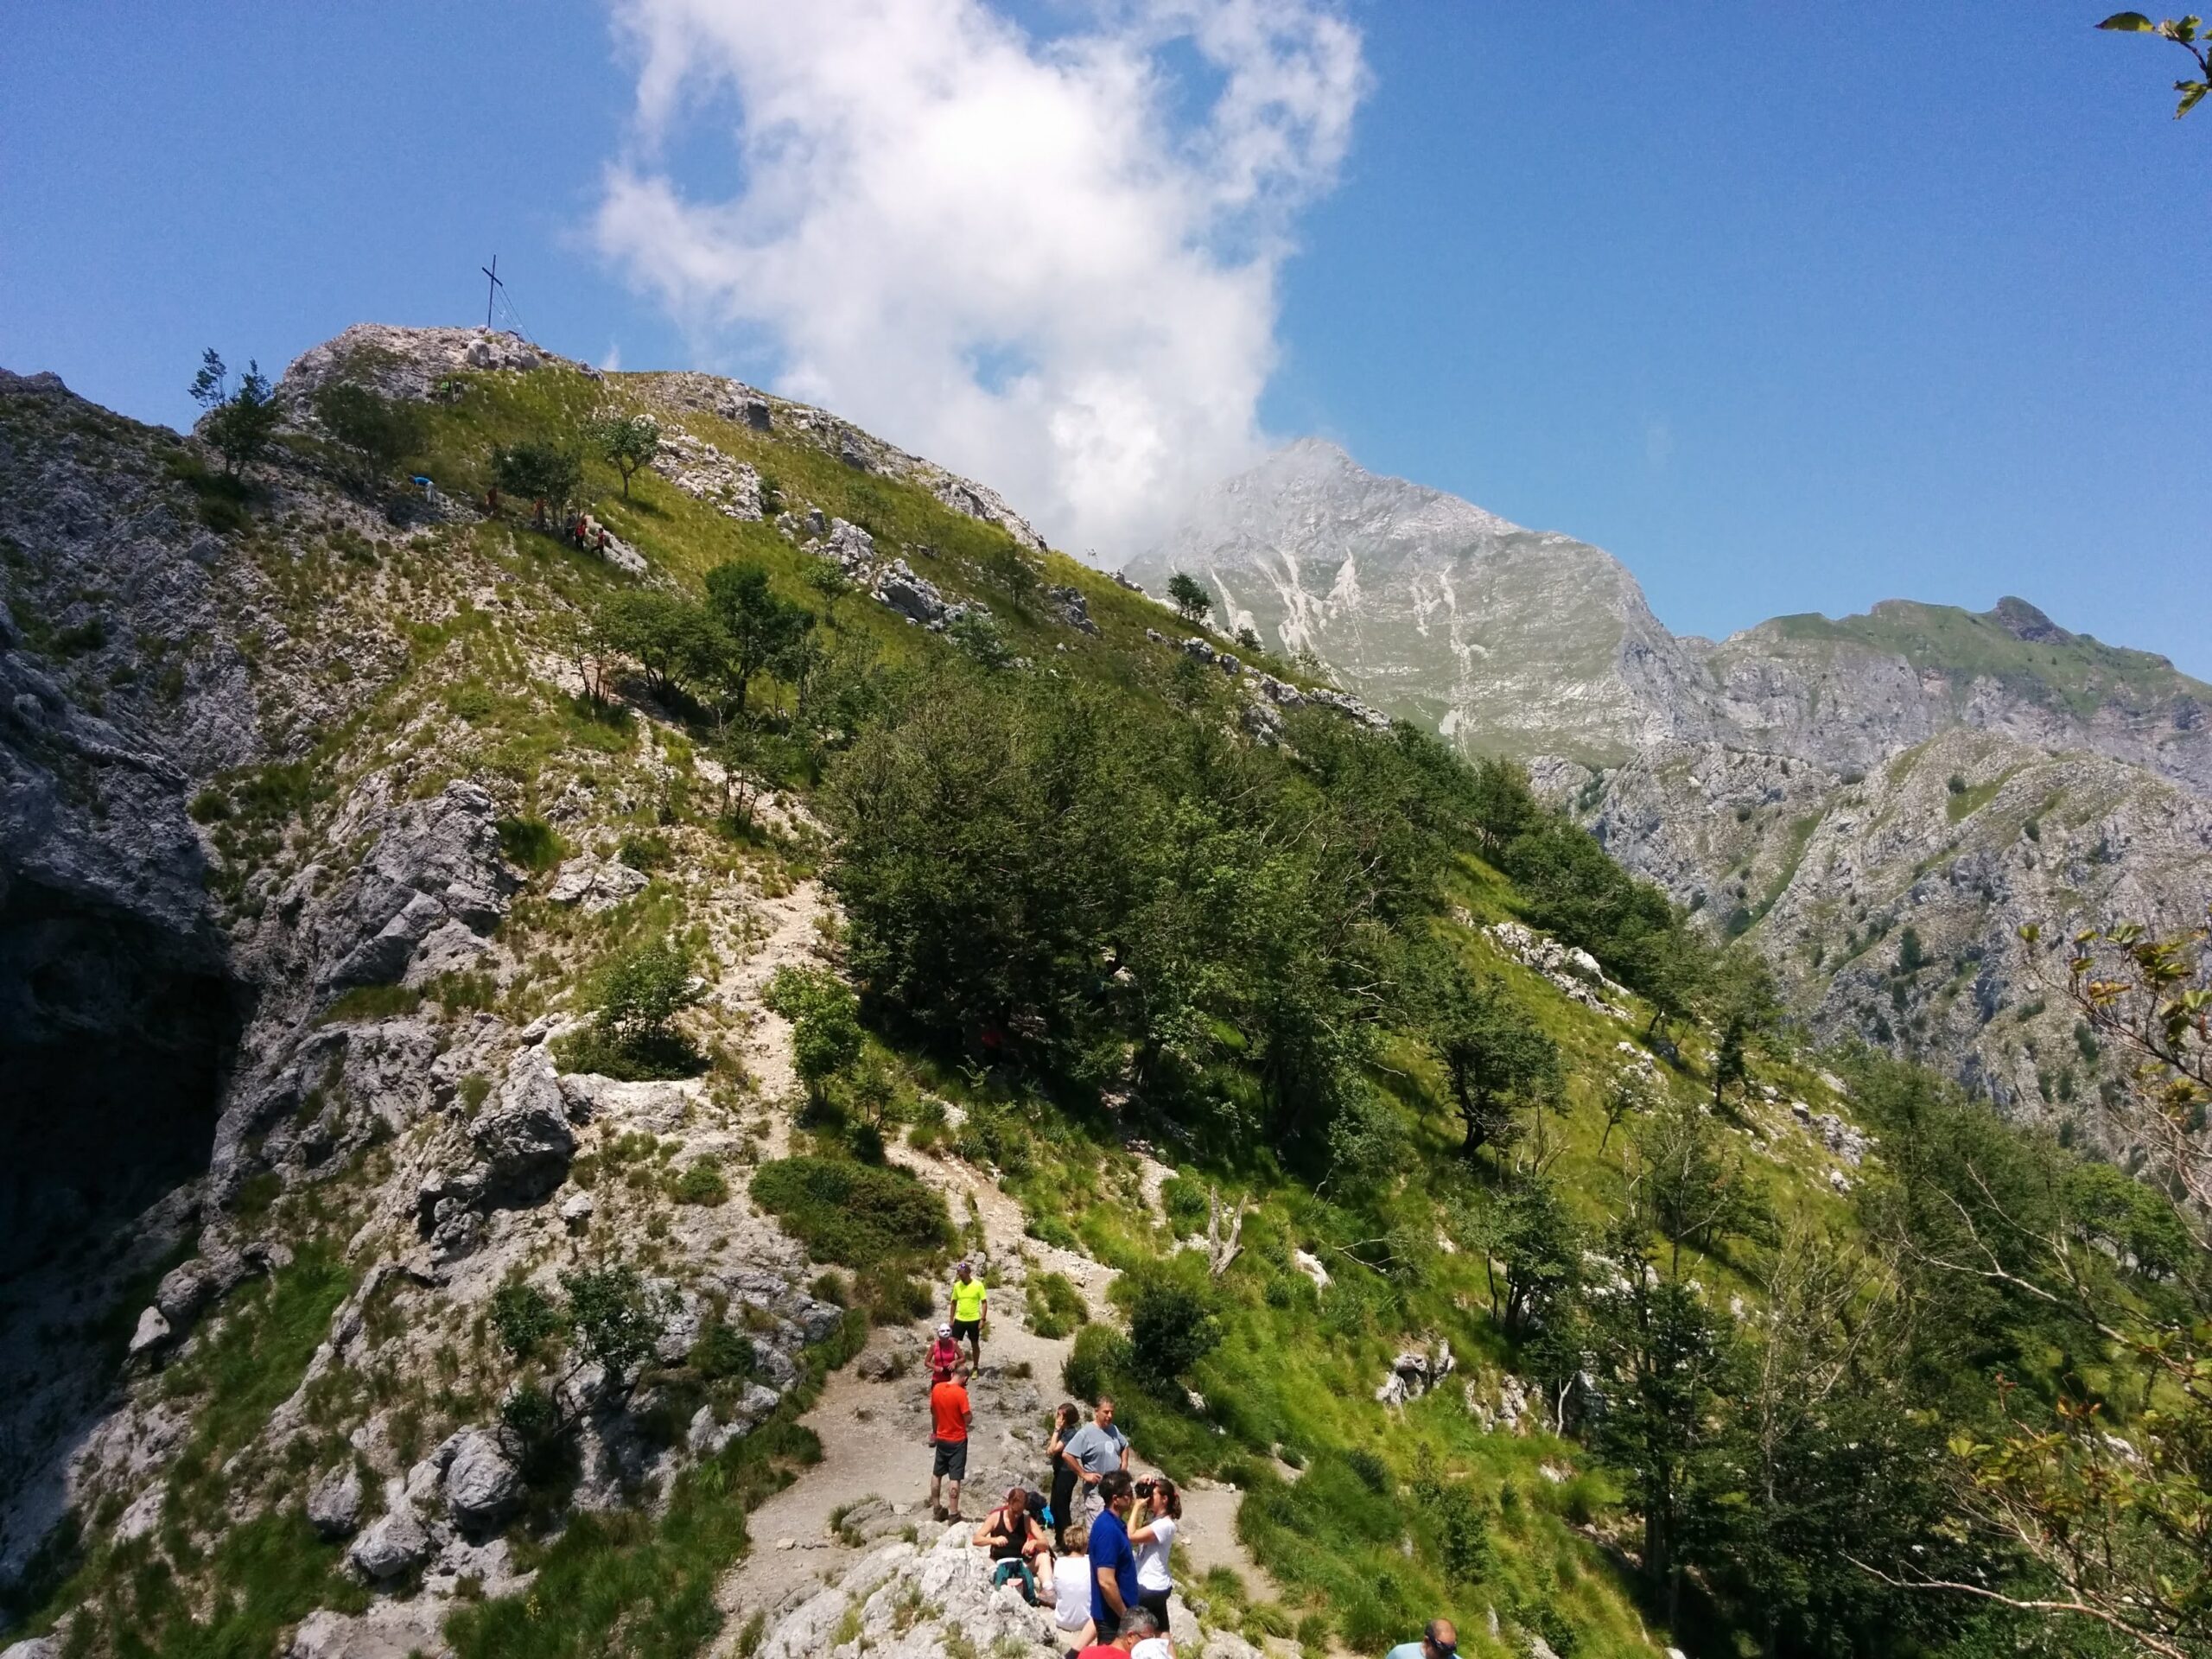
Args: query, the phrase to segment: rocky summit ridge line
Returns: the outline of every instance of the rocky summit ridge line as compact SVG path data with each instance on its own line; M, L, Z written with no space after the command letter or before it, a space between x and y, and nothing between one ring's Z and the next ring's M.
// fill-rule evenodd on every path
M1716 642L1671 633L1654 617L1634 576L1611 554L1561 534L1525 530L1438 490L1367 472L1336 445L1308 438L1212 489L1128 573L1157 593L1177 569L1205 582L1225 625L1319 660L1346 688L1478 754L1516 757L1625 864L1763 950L1823 1037L1856 1036L1940 1061L2014 1111L2099 1135L2096 1097L2115 1077L2041 991L2051 964L2031 960L2017 930L2040 922L2052 938L2122 915L2171 929L2201 920L2212 890L2212 690L2160 658L2074 634L2016 596L1984 613L1891 600L1860 617L1781 616Z

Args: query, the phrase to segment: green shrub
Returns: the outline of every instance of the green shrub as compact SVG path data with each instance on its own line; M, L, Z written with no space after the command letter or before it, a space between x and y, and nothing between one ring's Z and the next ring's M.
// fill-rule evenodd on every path
M763 1164L751 1181L751 1195L806 1245L816 1258L856 1269L928 1262L940 1255L953 1241L953 1230L942 1198L904 1170L811 1156L800 1156Z
M561 1283L569 1298L569 1325L585 1354L604 1368L611 1377L626 1373L649 1357L664 1324L664 1306L634 1268L626 1264L578 1270L561 1274Z
M709 1206L719 1205L729 1198L729 1186L718 1165L709 1159L701 1158L690 1164L673 1184L672 1195L678 1202Z
M931 1285L900 1268L884 1265L857 1273L851 1294L855 1306L864 1309L879 1324L902 1324L929 1317L936 1305Z
M1033 1274L1024 1287L1029 1326L1034 1334L1048 1339L1058 1339L1089 1321L1088 1308L1080 1294L1066 1275L1052 1272Z
M423 1001L420 990L397 985L359 986L341 995L318 1016L318 1023L324 1025L353 1021L367 1022L403 1016L416 1012Z
M502 817L496 825L502 853L517 866L535 872L546 871L560 862L566 850L561 838L550 824L537 817Z
M1091 1401L1113 1391L1120 1376L1128 1374L1131 1363L1131 1348L1128 1338L1108 1325L1091 1324L1081 1327L1063 1366L1063 1382L1069 1395L1080 1401Z
M617 856L620 862L634 869L649 874L667 865L674 855L666 836L656 833L642 834L633 832L624 836L619 844Z
M559 1055L569 1070L590 1071L632 1081L694 1076L704 1064L696 1048L673 1024L677 1015L704 995L695 979L691 953L674 935L664 934L616 954L601 967L594 982L593 1025L561 1040Z
M756 1355L751 1341L718 1315L709 1320L688 1354L688 1363L702 1377L711 1381L751 1376L756 1365Z
M1366 1448L1355 1448L1343 1453L1343 1463L1365 1488L1379 1495L1387 1495L1391 1489L1392 1482L1389 1466L1378 1454Z
M1204 1234L1210 1215L1209 1194L1202 1183L1178 1175L1163 1183L1160 1198L1169 1226L1178 1238Z
M856 997L847 983L824 970L786 965L779 969L763 990L763 1003L792 1023L794 1066L813 1098L819 1101L828 1080L858 1061L864 1046Z
M520 1278L512 1278L500 1286L492 1300L491 1314L493 1326L512 1357L518 1362L531 1357L545 1340L564 1328L560 1312L544 1294Z
M1147 1267L1135 1274L1129 1325L1129 1344L1135 1366L1140 1376L1161 1385L1183 1378L1222 1341L1224 1332L1211 1295L1164 1264Z
M954 1152L972 1164L994 1166L1004 1174L1019 1178L1033 1168L1033 1151L1028 1129L1011 1107L977 1101L969 1107L966 1119L952 1142Z

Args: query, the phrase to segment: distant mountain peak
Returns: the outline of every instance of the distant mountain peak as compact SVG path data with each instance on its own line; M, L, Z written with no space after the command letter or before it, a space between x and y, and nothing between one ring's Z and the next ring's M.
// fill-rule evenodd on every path
M2039 608L2018 596L2007 595L2000 598L1988 616L2015 638L2027 644L2068 644L2077 636L2052 622Z

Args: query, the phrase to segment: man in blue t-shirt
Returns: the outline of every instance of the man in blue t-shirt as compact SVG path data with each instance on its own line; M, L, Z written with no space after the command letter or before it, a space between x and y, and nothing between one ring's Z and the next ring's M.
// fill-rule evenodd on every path
M1402 1643L1389 1649L1384 1659L1454 1659L1457 1653L1457 1630L1450 1621L1440 1618L1430 1622L1419 1643Z
M1092 1615L1096 1629L1096 1643L1113 1642L1125 1613L1136 1605L1139 1591L1135 1555L1126 1529L1126 1518L1134 1503L1134 1484L1128 1471L1116 1468L1100 1478L1096 1491L1105 1508L1090 1527L1088 1558L1093 1573Z

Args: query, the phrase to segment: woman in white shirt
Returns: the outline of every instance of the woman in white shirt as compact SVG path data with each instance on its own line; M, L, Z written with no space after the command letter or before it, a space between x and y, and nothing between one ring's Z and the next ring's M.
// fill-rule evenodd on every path
M1040 1593L1052 1608L1056 1629L1068 1636L1070 1647L1078 1649L1091 1645L1096 1630L1091 1618L1093 1580L1087 1551L1053 1557L1050 1580L1040 1587Z
M1135 1554L1139 1605L1153 1611L1164 1632L1168 1625L1168 1604L1173 1588L1169 1560L1173 1539L1179 1530L1181 1510L1179 1493L1173 1481L1161 1475L1141 1480L1135 1488L1141 1508L1131 1518L1142 1523L1131 1526L1128 1535Z

